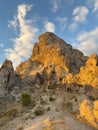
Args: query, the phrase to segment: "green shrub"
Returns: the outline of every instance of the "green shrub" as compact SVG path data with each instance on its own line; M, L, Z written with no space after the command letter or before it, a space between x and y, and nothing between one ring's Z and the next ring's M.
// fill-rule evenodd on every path
M40 100L40 104L43 105L47 104L47 103L42 97Z
M22 105L28 107L31 103L31 96L29 94L25 93L23 93L21 97Z
M38 115L43 115L44 113L44 109L40 106L39 106L35 109L35 113L34 111L35 115L40 116Z
M48 106L47 111L50 111L52 109L49 107Z
M49 101L51 102L55 100L54 99L53 97L49 97Z

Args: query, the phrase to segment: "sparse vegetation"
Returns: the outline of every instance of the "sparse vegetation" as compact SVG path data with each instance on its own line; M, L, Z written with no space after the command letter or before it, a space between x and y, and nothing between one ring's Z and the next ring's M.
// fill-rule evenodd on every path
M16 117L18 113L19 112L15 109L10 109L12 110L8 110L5 114L5 116L10 117Z
M17 130L23 130L23 125L21 123L17 128Z
M55 100L54 99L51 95L51 97L49 97L49 101L51 102Z
M36 116L43 115L44 113L44 109L40 106L38 106L35 110L35 112L34 112Z
M62 105L64 109L68 109L69 110L70 109L72 105L70 101L71 100L70 97L69 98L70 100L66 99L66 98L65 96L62 102Z
M21 97L22 105L26 107L28 107L31 103L31 96L29 94L25 93L23 93Z
M46 102L42 97L40 100L40 104L42 105L46 104Z
M47 111L50 111L52 109L49 107L48 106Z

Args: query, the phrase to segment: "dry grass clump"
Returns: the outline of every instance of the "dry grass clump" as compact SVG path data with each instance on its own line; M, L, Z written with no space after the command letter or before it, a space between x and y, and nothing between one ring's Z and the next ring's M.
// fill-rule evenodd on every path
M19 112L15 109L12 109L8 110L5 114L6 117L16 117L18 113Z
M21 123L17 128L17 130L23 130L23 125Z

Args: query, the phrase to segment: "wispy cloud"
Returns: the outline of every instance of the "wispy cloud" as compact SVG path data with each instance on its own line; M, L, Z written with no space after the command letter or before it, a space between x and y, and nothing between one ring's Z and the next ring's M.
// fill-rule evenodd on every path
M3 43L0 43L0 48L1 48L5 45Z
M52 5L52 10L54 13L58 11L58 10L62 4L62 3L66 1L67 0L50 0L50 1Z
M20 4L17 8L17 15L15 15L13 20L11 21L9 21L9 25L7 26L11 27L15 28L13 29L19 28L20 34L19 32L18 38L17 36L14 40L13 38L13 49L9 48L5 50L7 58L13 61L14 65L15 66L19 64L23 59L24 58L26 58L30 56L32 48L33 48L33 42L36 35L37 32L38 34L39 29L35 27L32 26L32 20L27 20L26 18L27 12L31 10L32 6L33 5L29 5L23 4L21 6Z
M67 24L67 18L65 17L57 17L57 20L59 23L62 31L63 30L66 28Z
M73 30L77 27L79 23L84 23L88 20L86 18L89 12L90 11L86 8L88 7L83 6L79 6L75 8L72 13L73 17L72 18L73 21L71 25L69 25L69 29L72 29Z
M98 0L94 0L93 11L93 12L98 11Z
M74 22L78 22L82 23L86 22L86 17L89 12L87 8L84 6L78 6L80 7L76 7L73 11L72 16L73 14L73 20Z
M15 19L11 21L10 19L9 22L8 26L10 29L10 27L15 29L16 31L18 24L18 20L17 16L13 16L15 17L12 19Z
M45 21L44 23L44 27L45 31L54 32L55 32L55 27L54 23L53 23L49 21Z
M80 43L78 47L78 49L79 49L83 52L84 52L85 55L89 55L93 53L97 53L98 55L98 27L94 28L96 29L89 31L91 32L82 32L77 38L78 42Z
M91 12L93 12L93 13L98 11L98 0L86 0L86 5L89 9L90 7Z

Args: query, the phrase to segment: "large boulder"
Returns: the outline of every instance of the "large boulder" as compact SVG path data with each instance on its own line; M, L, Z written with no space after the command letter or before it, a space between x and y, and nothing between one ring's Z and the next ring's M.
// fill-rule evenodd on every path
M11 61L9 60L5 60L0 69L0 95L2 95L6 93L6 92L10 92L14 87L19 87L17 88L21 87L21 79L18 73L14 71L14 69Z

